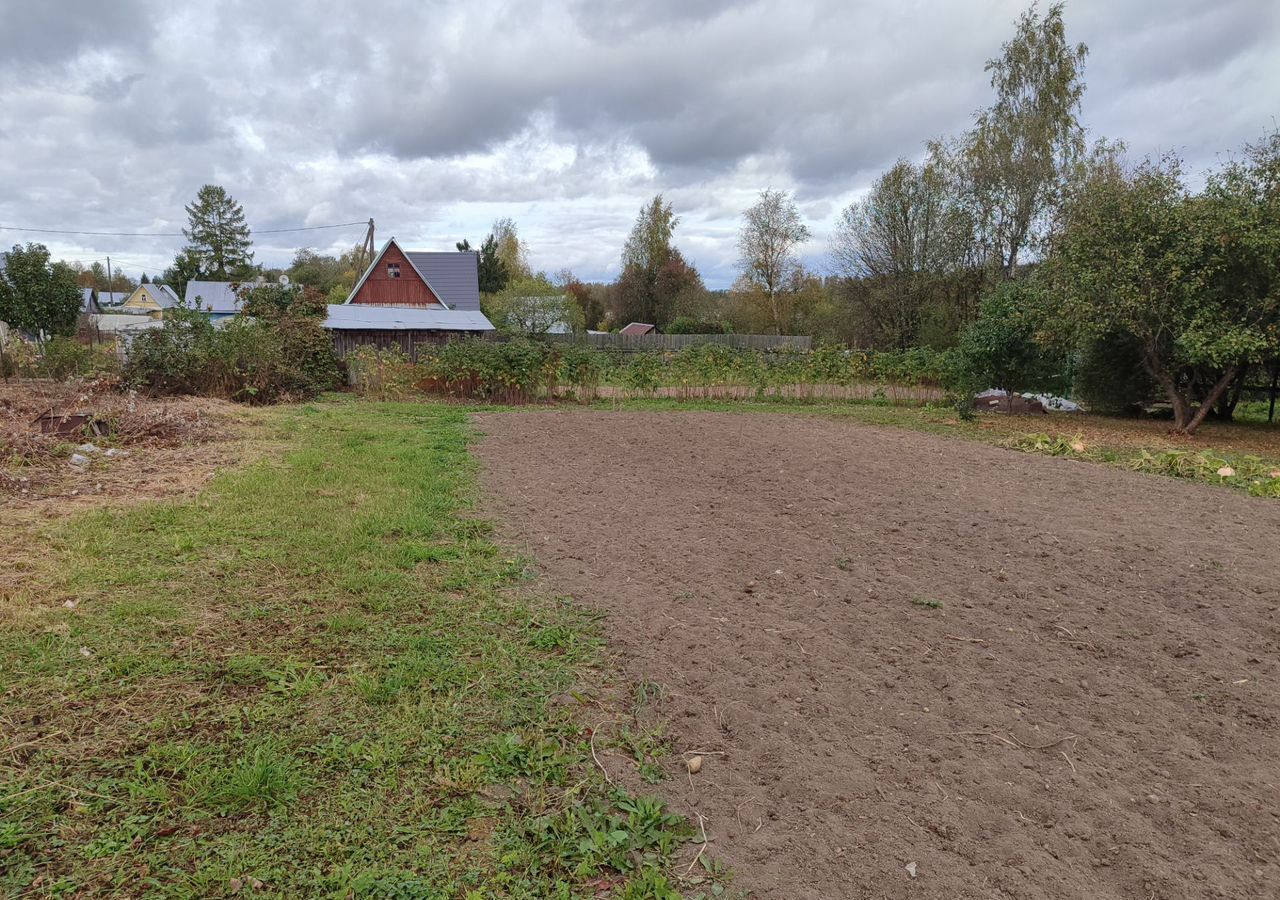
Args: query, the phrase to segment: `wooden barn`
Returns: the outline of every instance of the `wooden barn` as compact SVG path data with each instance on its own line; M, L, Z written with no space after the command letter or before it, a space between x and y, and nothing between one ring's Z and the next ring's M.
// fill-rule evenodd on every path
M417 360L421 347L439 344L458 337L481 335L496 330L480 310L478 279L478 254L472 251L404 251L393 237L385 244L343 304L329 305L325 327L331 332L338 355L342 358L364 345L385 349L398 346L410 359Z
M494 327L480 311L446 309L439 306L422 308L342 304L329 306L325 327L332 335L336 352L341 359L363 346L372 346L381 350L399 347L411 360L416 361L423 347L441 344L455 338L482 335L493 331Z

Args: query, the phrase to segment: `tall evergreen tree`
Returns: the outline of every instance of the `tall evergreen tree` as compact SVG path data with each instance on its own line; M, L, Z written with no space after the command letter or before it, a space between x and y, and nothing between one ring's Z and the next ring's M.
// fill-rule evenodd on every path
M491 233L486 238L481 247L479 259L479 288L482 293L495 294L505 289L510 279L510 273L499 253L498 239Z
M185 252L192 253L197 262L200 275L213 278L241 278L248 275L253 265L250 231L241 206L219 185L205 185L199 190L195 202L186 207L190 226L182 231L188 242Z

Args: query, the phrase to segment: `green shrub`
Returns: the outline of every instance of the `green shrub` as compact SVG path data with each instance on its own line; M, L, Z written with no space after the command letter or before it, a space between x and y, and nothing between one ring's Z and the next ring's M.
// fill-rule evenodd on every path
M57 380L61 380L88 373L93 365L93 352L89 346L81 344L69 337L58 336L50 339L44 343L37 368L41 376Z
M0 377L7 378L15 377L46 378L60 381L78 377L95 377L119 372L119 363L113 349L104 345L91 346L65 336L54 336L39 346L13 337L0 348Z
M524 403L554 396L559 380L561 357L558 347L526 338L502 342L473 339L452 341L434 348L420 358L420 387L428 392L450 397L487 400L504 403Z
M1037 391L1062 391L1065 387L1065 361L1038 343L1035 336L1036 326L1037 288L1029 282L1009 281L999 285L982 300L978 320L961 336L954 365L950 369L951 387L959 393L970 397L981 389L994 388L1010 392Z
M660 372L663 362L661 354L650 352L638 352L630 355L620 374L623 383L628 389L651 394L661 385Z
M258 314L254 317L240 316L216 326L202 313L182 308L170 310L162 327L131 336L123 375L128 385L152 394L191 394L221 397L251 403L268 403L291 398L305 398L339 385L339 368L322 323L323 296L317 305L311 291L295 291L293 300L273 298L276 302L245 306Z
M560 363L559 382L574 391L579 400L593 400L606 373L613 367L608 354L584 345L566 344L560 350Z

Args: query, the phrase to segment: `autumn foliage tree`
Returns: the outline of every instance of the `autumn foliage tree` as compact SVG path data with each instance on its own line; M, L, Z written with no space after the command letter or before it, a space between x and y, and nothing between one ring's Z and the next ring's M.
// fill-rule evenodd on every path
M1040 247L1076 161L1086 152L1085 133L1078 119L1084 89L1083 72L1088 50L1083 43L1072 44L1067 37L1062 3L1054 3L1041 15L1034 5L1018 17L1013 38L1003 45L1001 54L986 64L996 96L992 105L978 114L973 128L953 147L957 194L966 205L974 228L974 238L986 261L1003 277L1012 277L1029 252Z
M662 328L677 315L694 307L705 292L701 276L672 243L674 233L679 221L670 204L659 193L640 210L622 253L622 271L615 296L614 318L618 325L639 320Z
M804 284L804 274L798 255L798 247L810 237L810 231L802 220L798 206L787 192L769 189L761 192L758 200L743 215L743 223L738 237L739 259L741 274L735 291L745 298L757 297L769 314L771 331L780 334L789 318L786 312L790 304L788 295L795 293Z

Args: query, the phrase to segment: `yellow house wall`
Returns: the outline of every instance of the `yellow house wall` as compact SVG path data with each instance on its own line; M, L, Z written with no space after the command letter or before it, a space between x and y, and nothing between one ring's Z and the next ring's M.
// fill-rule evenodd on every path
M153 318L162 318L164 309L140 286L121 306L122 309L130 309L146 311Z

